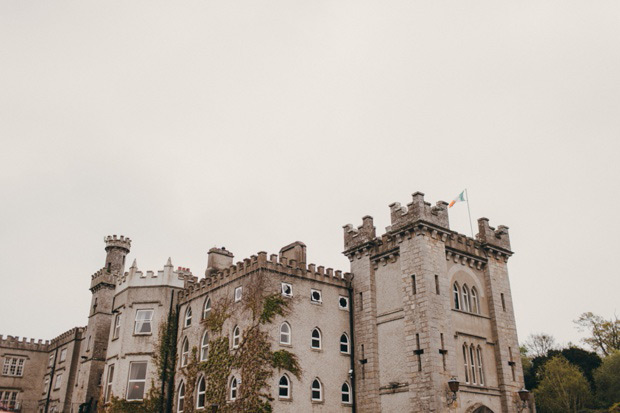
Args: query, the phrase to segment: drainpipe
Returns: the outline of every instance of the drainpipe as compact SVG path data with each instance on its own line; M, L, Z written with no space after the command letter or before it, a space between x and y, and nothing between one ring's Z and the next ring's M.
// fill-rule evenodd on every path
M348 290L349 300L350 305L349 312L350 343L350 367L351 375L350 373L351 389L352 413L356 413L355 381L355 374L354 370L355 364L355 356L354 333L354 317L353 313L354 309L354 291L352 285L352 281L355 275L351 274L351 278L349 282Z

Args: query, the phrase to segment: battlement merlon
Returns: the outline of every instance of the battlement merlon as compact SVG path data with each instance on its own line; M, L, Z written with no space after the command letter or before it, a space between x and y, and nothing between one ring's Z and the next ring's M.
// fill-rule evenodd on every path
M429 203L424 201L424 194L420 192L416 192L412 195L413 201L406 206L402 206L397 202L389 205L391 212L391 225L388 230L389 232L397 230L418 221L423 221L444 229L449 231L448 203L439 200L434 207Z
M122 235L118 238L116 234L111 236L104 237L104 241L106 245L105 250L108 251L112 248L120 248L126 250L126 253L129 253L131 245L131 239Z
M352 224L343 225L344 233L344 243L345 251L356 248L373 241L376 237L376 229L373 223L373 218L367 215L362 218L362 225L356 228L354 228Z
M508 229L508 226L501 225L496 229L489 225L489 218L478 218L478 233L476 236L477 241L493 248L498 249L510 255L512 254Z
M22 337L21 341L19 336L15 336L7 335L6 338L0 333L0 348L6 348L23 350L30 351L38 351L45 352L49 351L50 340L43 340L39 339L36 341L32 338Z
M101 284L105 284L113 289L116 282L117 274L112 272L108 272L107 269L103 268L98 271L91 276L91 283L90 288L91 290Z

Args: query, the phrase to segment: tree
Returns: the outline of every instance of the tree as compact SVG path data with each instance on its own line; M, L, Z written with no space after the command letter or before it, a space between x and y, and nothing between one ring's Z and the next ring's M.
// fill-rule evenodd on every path
M572 365L562 356L559 355L552 358L544 364L540 372L540 382L538 388L534 390L536 399L537 409L539 413L577 413L591 402L592 397L588 383L586 379L578 368Z
M594 377L597 390L596 395L597 399L602 405L606 407L620 402L620 351L616 351L604 359L601 365L594 373Z
M581 370L588 381L593 392L595 388L595 381L594 383L593 373L601 364L601 358L594 352L585 350L581 348L572 345L569 347L561 350L560 354L565 358L573 365L577 366Z
M531 334L526 341L525 345L528 350L528 353L534 354L534 357L542 357L546 356L548 351L555 348L555 341L554 337L548 334L544 333L537 334Z
M589 345L595 350L606 356L610 355L615 350L620 350L620 320L616 314L614 318L607 320L602 317L591 312L586 312L581 315L578 320L573 321L579 326L579 331L589 331L591 336L582 340Z

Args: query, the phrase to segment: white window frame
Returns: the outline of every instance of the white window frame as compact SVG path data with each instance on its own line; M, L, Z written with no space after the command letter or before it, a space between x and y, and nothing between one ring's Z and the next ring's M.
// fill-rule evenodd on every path
M240 344L241 331L239 326L237 325L233 328L232 337L232 348L235 349L239 348Z
M351 387L349 383L345 381L341 387L341 402L344 404L348 404L346 405L352 404L351 397ZM347 401L344 400L345 394L348 399ZM346 392L345 389L345 385L346 387Z
M476 350L477 358L477 364L479 376L479 381L481 386L485 386L485 379L484 370L483 359L482 350L480 346L478 346Z
M184 381L181 381L181 382L178 389L177 410L178 413L182 413L184 411L185 401L185 385Z
M322 294L321 290L313 289L311 289L310 299L312 303L318 304L322 304ZM318 293L318 299L315 300L314 295L315 292Z
M322 335L320 330L317 326L312 330L311 335L311 348L315 350L319 350L322 349ZM314 334L316 331L318 334L318 338L314 338ZM319 347L315 346L315 340L319 341L318 342L318 346Z
M242 298L242 294L243 290L242 286L240 286L235 288L234 297L234 301L237 302L241 301Z
M152 324L154 313L154 309L137 309L136 312L134 327L134 335L148 335L152 334ZM147 324L148 322L149 330L148 332L143 332L139 331L143 325ZM139 314L143 313L150 314L150 317L143 319L139 319ZM140 329L138 328L140 325Z
M280 344L287 345L291 345L292 343L292 333L290 324L288 322L284 321L280 326L280 331L279 340ZM285 326L288 331L284 332L283 329ZM285 338L285 340L282 339Z
M462 347L464 360L465 378L465 383L469 384L470 383L469 374L468 353L468 348L467 343L464 343Z
M480 307L478 293L476 288L472 287L470 293L471 291L472 311L472 312L476 314L480 314Z
M104 397L104 403L108 403L110 400L112 393L112 389L114 374L115 365L113 364L109 364L107 372L106 385Z
M211 309L211 301L210 297L207 297L205 301L205 303L203 307L203 319L206 319L210 313Z
M184 328L190 327L191 326L192 318L192 311L191 306L188 305L188 306L185 313L184 324Z
M200 362L201 361L206 361L208 357L209 345L208 335L208 331L206 329L201 339ZM206 339L206 344L205 342Z
M60 353L59 362L60 363L64 362L66 359L67 352L67 348L63 348Z
M15 390L0 390L0 406L5 407L9 409L16 409L19 405L18 401L18 397L20 392Z
M465 283L462 288L462 298L463 306L462 310L466 312L471 312L469 289Z
M196 408L199 409L204 409L206 406L206 382L204 376L201 376L198 381L196 385L196 391L197 395L196 400ZM202 405L200 403L200 396L203 396ZM204 387L205 388L201 391L200 387L201 383Z
M339 345L340 353L343 354L350 354L350 341L349 337L347 333L343 333L340 338ZM342 346L345 345L346 345L346 351L342 351ZM343 336L345 339L344 343L343 341Z
M128 377L126 397L126 400L130 401L131 400L144 400L144 394L146 390L146 378L148 374L148 362L144 361L137 361L135 362L130 362ZM132 383L144 383L144 386L142 394L142 398L136 399L129 399L129 393ZM134 365L138 365L143 363L145 366L145 375L144 379L131 379L131 372Z
M181 349L180 366L180 367L184 367L188 365L189 361L189 342L187 337L185 337L182 343Z
M338 306L340 310L348 311L349 309L349 298L345 296L340 295L338 299ZM342 304L342 300L345 300L346 304L344 307Z
M230 400L233 401L237 399L238 395L238 382L235 376L234 375L231 379L230 384Z
M321 402L323 401L323 397L322 384L319 378L317 377L312 381L311 386L311 400L314 402ZM319 396L317 399L314 394L315 390L319 392ZM318 384L318 388L314 386L316 382Z
M285 373L284 375L282 375L278 381L278 398L281 399L287 400L291 399L291 382L289 378ZM281 393L282 389L286 390L286 394L284 397ZM282 384L282 379L286 379L286 384Z
M6 376L19 377L23 376L24 367L26 358L21 357L5 356L4 363L2 371L2 375Z
M281 292L282 296L287 297L293 297L293 288L292 284L282 282L281 285ZM288 288L289 289L289 293L285 293L287 292L285 290Z
M113 339L117 339L120 337L121 319L121 313L117 313L115 317L114 323L113 334Z

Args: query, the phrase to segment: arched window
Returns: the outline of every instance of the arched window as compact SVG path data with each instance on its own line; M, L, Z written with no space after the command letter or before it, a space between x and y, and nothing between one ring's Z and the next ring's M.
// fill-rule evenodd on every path
M201 342L200 361L204 361L208 359L209 343L208 333L209 332L205 331L202 338Z
M468 353L468 348L466 343L464 343L462 348L463 352L464 367L465 375L465 381L468 385L470 383L469 378L469 372Z
M234 376L231 380L230 385L230 400L232 401L236 400L238 393L238 383L236 378Z
M461 309L460 298L460 292L458 283L455 282L453 285L453 296L454 308L458 310Z
M284 375L280 378L278 387L279 389L279 398L284 399L289 399L290 397L290 382L289 378L285 375Z
M188 307L185 314L184 325L184 327L189 327L191 324L192 316L192 312L191 307Z
M315 378L312 383L311 390L312 395L311 397L312 401L321 401L323 400L322 395L323 397L322 390L322 385L319 379Z
M280 327L280 342L281 344L290 345L291 343L291 329L290 325L286 322L283 322Z
M185 387L184 382L181 382L178 392L178 400L177 411L178 413L182 413L184 410L185 389Z
M462 288L462 310L465 311L469 312L470 310L470 299L469 290L466 284L464 284Z
M346 382L342 384L341 391L341 399L342 403L349 404L351 403L351 393L349 384Z
M316 349L321 349L321 334L320 329L316 328L312 330L311 341L311 348Z
M471 375L472 383L475 384L477 383L476 377L475 356L474 357L475 348L473 344L469 347L470 359Z
M476 352L477 350L477 365L478 371L479 381L481 385L484 385L484 374L483 367L482 350L480 346L478 346Z
M345 354L349 354L350 352L349 343L349 338L347 334L343 333L340 338L340 352Z
M196 387L197 391L197 400L196 407L201 409L205 407L206 391L206 385L205 380L203 375L199 380Z
M210 297L207 297L203 309L203 319L206 319L210 313L211 309L211 302Z
M233 330L233 339L232 341L233 345L232 345L234 349L238 348L240 344L240 329L238 326L234 326L236 327Z
M478 295L477 291L475 287L472 287L471 292L471 310L473 313L480 314L480 307Z
M185 367L188 363L189 359L189 343L187 338L185 338L182 344L181 353L181 367Z

